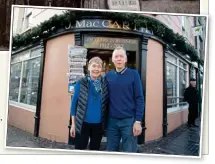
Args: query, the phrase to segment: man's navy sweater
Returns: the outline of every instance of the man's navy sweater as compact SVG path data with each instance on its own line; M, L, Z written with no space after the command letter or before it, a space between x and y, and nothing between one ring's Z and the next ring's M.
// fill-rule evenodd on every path
M121 119L125 118L134 117L136 121L141 121L143 116L144 104L144 100L142 86L141 82L140 77L137 71L129 68L124 68L126 69L121 72L117 72L114 70L110 71L106 73L106 77L108 82L109 100L109 113L110 117L115 118Z

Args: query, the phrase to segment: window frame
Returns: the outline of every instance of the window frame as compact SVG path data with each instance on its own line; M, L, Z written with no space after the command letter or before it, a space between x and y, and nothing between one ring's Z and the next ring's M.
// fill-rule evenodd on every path
M177 103L173 103L177 105L176 107L167 107L167 112L168 114L171 113L180 111L185 110L189 107L187 106L189 106L187 102L182 102L180 103L180 92L179 88L180 84L179 77L180 69L181 69L186 72L186 88L189 84L189 64L185 61L171 52L169 51L165 53L166 60L165 62L173 65L176 66L176 73L177 71L176 80L177 78L176 83L177 83L176 86L176 94L177 92L176 96L173 96L172 97L177 99ZM168 57L172 57L176 58L176 63L174 63L168 60ZM180 62L183 62L181 63L186 64L186 69L180 66ZM167 97L167 99L171 97L171 96L169 97ZM179 106L181 105L180 104L185 104L183 105ZM171 104L167 104L167 106L169 105ZM165 71L167 71L166 69Z
M41 58L41 53L38 55L31 57L32 52L37 49L39 48L41 51L41 46L36 46L38 47L35 47L29 50L19 53L18 53L13 56L18 55L27 55L25 54L29 53L29 57L26 59L22 59L24 60L12 62L12 58L11 61L11 68L13 64L21 63L21 70L19 86L18 98L18 102L13 100L10 100L9 98L9 105L14 106L18 108L21 108L32 112L36 112L36 105L31 105L20 102L22 82L23 76L23 72L24 62L32 60L39 58Z

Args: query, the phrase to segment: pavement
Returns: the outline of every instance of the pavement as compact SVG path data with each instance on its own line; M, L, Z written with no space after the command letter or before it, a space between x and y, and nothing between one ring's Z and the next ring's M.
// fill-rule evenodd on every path
M151 154L173 155L194 156L199 156L200 141L200 119L196 119L196 123L199 127L193 127L189 128L186 124L181 125L180 127L173 131L174 132L169 133L167 137L163 137L157 140L151 141L146 143L142 145L138 145L138 153ZM69 145L65 143L54 142L47 139L42 138L38 137L34 137L32 134L17 128L10 126L8 126L7 135L7 146L14 147L20 147L41 148L64 149L74 149L74 145ZM106 146L105 138L103 138L100 149L102 151L106 150L105 149L105 144Z

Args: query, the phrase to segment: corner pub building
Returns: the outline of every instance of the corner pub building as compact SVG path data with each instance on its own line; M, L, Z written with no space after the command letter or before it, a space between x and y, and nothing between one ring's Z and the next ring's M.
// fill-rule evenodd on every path
M55 27L47 22L51 22L65 20L60 16L54 16L59 19L51 18L43 24L40 30L34 29L29 36L25 35L24 40L22 35L13 38L12 51L9 101L8 124L32 133L34 136L48 139L54 141L72 144L70 133L71 122L70 117L70 96L68 92L68 79L66 75L68 71L68 45L73 45L82 46L88 49L87 59L97 56L101 57L104 62L103 69L104 73L114 68L111 58L113 49L117 46L122 46L126 49L128 57L127 66L138 70L141 78L145 100L145 108L144 117L142 121L143 131L138 140L140 144L167 136L167 134L175 129L187 121L188 109L188 105L183 100L183 90L189 85L189 77L197 77L199 70L193 67L191 60L172 48L160 38L153 34L153 31L144 27L137 27L135 23L122 18L120 19L119 13L111 17L110 14L101 14L101 16L96 16L100 12L85 12L71 11L78 14L72 15L66 24L55 22ZM145 15L140 15L149 21L156 21L152 18ZM182 74L179 79L179 72ZM43 28L43 32L39 33ZM182 79L183 83L179 83ZM162 25L161 22L156 22Z

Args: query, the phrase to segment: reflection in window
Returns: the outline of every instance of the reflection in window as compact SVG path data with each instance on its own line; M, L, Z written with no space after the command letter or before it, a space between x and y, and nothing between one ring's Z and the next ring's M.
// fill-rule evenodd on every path
M185 92L187 81L187 71L184 70L180 68L179 73L179 93L180 101L178 102L183 102L184 90Z
M32 50L30 56L31 57L35 57L40 56L41 52L41 49L39 48L35 48L37 49Z
M167 61L173 64L176 64L177 62L177 58L173 56L169 55L167 57Z
M186 88L188 85L188 65L184 62L182 61L178 58L172 55L168 54L167 53L166 66L166 77L167 95L167 107L169 108L183 106L187 103L185 102L184 101L184 92Z
M18 63L11 66L10 84L9 99L10 100L17 101L18 103L19 89L21 74L21 65L22 67L21 63Z
M169 63L167 63L167 69L166 67L167 71L166 73L167 77L167 101L168 107L172 107L176 106L177 102L177 76L176 77L177 73L177 67Z
M36 106L37 94L38 85L40 65L40 58L35 58L37 59L28 60L30 61L25 61L23 65L23 71L22 82L20 102L22 103Z

